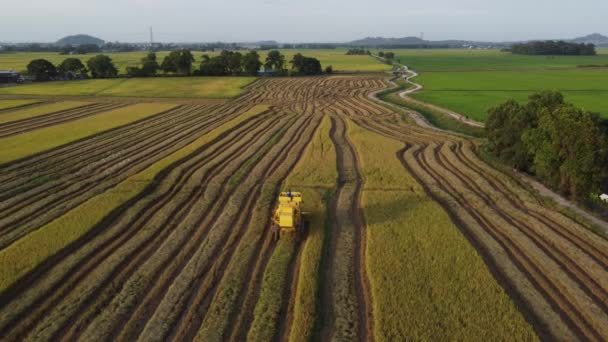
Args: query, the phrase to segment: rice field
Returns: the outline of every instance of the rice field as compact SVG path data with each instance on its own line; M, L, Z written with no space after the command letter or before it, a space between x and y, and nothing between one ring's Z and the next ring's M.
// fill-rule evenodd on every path
M240 97L212 101L180 99L167 103L117 97L88 99L81 107L55 100L65 106L0 124L0 297L0 332L4 340L195 340L200 341L293 340L605 340L608 335L608 277L608 242L580 223L543 204L525 188L477 157L478 141L419 126L404 113L379 105L369 97L389 87L384 75L360 74L316 77L265 78L252 83ZM306 226L275 241L269 224L279 190L303 191ZM53 102L15 111L45 108Z
M400 61L421 73L414 81L424 86L423 90L411 95L413 98L434 104L454 111L479 121L484 121L490 108L509 99L525 101L531 93L546 90L557 90L562 92L568 101L580 107L608 117L608 90L606 80L608 76L608 68L579 68L580 65L608 65L608 50L599 50L598 56L521 56L495 50L451 50L399 50L397 54Z
M127 78L105 79L95 79L72 81L63 81L43 83L35 83L11 87L0 88L0 95L44 95L85 96L134 97L165 98L215 98L219 99L235 97L244 93L244 87L257 79L253 77L161 77L157 78Z

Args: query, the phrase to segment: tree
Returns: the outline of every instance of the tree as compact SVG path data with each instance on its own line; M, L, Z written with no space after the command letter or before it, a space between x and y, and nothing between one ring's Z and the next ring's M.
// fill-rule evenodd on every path
M242 66L242 54L239 52L235 52L231 51L223 50L220 55L222 62L225 66L226 72L233 75L237 75L241 72Z
M228 67L226 61L226 59L221 56L216 56L211 58L207 55L203 55L201 64L199 70L198 74L205 76L225 76L228 72Z
M101 49L98 45L94 44L84 44L76 47L74 50L77 54L97 53L102 51L101 50Z
M536 112L529 110L514 100L510 100L490 110L485 129L488 137L488 149L495 155L513 167L525 171L529 171L532 163L532 158L523 143L521 138L521 134L528 129L534 127L537 120L536 116Z
M281 52L277 50L273 50L268 52L268 54L265 61L264 68L267 70L274 70L280 73L284 72L285 68L285 56L280 53Z
M74 51L74 47L73 46L68 44L68 45L63 46L60 51L60 53L61 55L65 55L69 54Z
M589 193L598 191L607 176L606 165L608 153L608 140L606 132L602 127L601 120L598 115L577 108L570 104L566 104L551 111L546 109L540 114L538 126L525 133L522 139L534 156L533 170L539 178L568 196L579 199L586 197Z
M57 70L53 64L47 60L43 59L35 59L30 62L27 66L27 70L29 75L33 76L36 81L48 81L57 75Z
M325 73L328 74L332 74L333 72L333 67L330 65L325 68Z
M546 40L548 41L536 41L525 43L515 44L511 47L510 51L514 54L539 55L596 55L595 44L575 43L560 41Z
M346 53L346 55L368 55L369 53L370 52L362 48L350 48Z
M142 71L144 75L148 76L152 76L156 75L157 72L160 67L157 61L157 57L155 52L149 52L147 56L143 58L142 59Z
M118 76L118 71L114 65L111 58L106 55L98 55L93 57L87 61L87 66L90 71L93 78L109 78Z
M183 75L191 75L192 64L195 60L190 50L186 49L180 49L182 50L173 51L167 56L164 59L161 65L161 67L165 73L171 72L176 73Z
M508 101L492 109L486 123L486 130L488 134L488 150L501 159L520 169L534 173L542 182L566 195L576 199L582 199L594 192L598 192L608 179L608 123L597 115L577 108L565 102L563 97L559 92L545 91L530 96L527 104L522 105L513 100Z
M142 64L142 67L127 67L127 74L133 77L148 77L156 75L157 71L160 67L157 61L156 53L152 52L149 52L148 55L141 60Z
M389 59L394 59L395 56L393 52L387 52L385 53L384 54L384 58Z
M259 54L255 50L251 50L243 57L242 62L243 69L245 73L249 75L256 76L262 65Z
M302 66L304 62L304 56L300 53L298 53L294 55L292 59L289 63L292 65L292 71L297 72L295 73L299 72L299 71Z
M173 51L169 55L165 56L161 65L162 66L160 66L164 73L175 73L178 71L177 67L176 58L177 58Z
M88 71L85 66L80 59L76 58L67 58L58 66L58 70L59 74L66 78L71 79L81 76L86 76Z
M293 56L293 60L289 62L292 64L292 69L296 74L303 75L317 75L322 74L323 70L322 70L320 62L316 58L306 57L299 53Z

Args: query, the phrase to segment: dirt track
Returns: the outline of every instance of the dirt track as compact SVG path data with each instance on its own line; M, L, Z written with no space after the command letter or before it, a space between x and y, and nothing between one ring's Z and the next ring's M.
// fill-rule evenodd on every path
M309 78L265 79L256 82L244 96L225 103L185 104L173 110L0 167L0 250L73 208L209 132L258 103L271 105L269 110L249 118L163 171L145 191L107 216L87 234L57 253L0 295L0 334L7 340L35 339L54 340L191 340L244 340L250 328L264 273L275 246L267 229L274 196L306 149L324 115L332 118L331 140L337 152L339 180L331 210L334 223L329 240L332 247L324 265L326 275L319 307L326 309L321 327L323 339L372 340L373 316L365 262L365 223L358 203L363 183L355 144L350 143L345 117L366 129L402 142L405 148L395 156L435 200L439 201L544 339L605 340L608 336L608 243L578 223L542 205L524 189L477 158L475 141L410 124L396 112L371 102L367 96L388 86L380 76L334 76ZM296 286L287 288L276 337L288 336ZM291 285L297 277L298 258L294 257L285 276Z

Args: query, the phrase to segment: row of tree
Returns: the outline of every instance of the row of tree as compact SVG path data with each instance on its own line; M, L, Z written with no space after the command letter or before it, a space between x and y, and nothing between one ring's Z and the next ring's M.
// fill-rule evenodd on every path
M511 52L515 54L534 55L596 55L595 44L577 43L573 43L561 41L546 40L548 41L536 41L518 44L514 44L510 49Z
M101 49L98 45L94 44L84 44L77 46L67 45L62 47L60 51L60 54L64 55L71 54L79 54L96 53L100 53Z
M210 76L241 75L239 74L257 75L262 65L266 71L270 71L277 75L318 75L323 73L320 62L316 58L306 57L299 53L293 56L293 59L289 63L291 66L291 71L287 69L286 57L277 50L269 51L264 63L261 62L259 54L254 50L250 51L244 55L239 52L223 50L218 56L210 57L207 55L203 55L201 64L199 70L195 71L195 75ZM326 73L333 73L332 67L328 66L325 70Z
M135 67L127 67L127 75L133 77L149 77L156 76L160 70L166 74L175 74L185 76L195 75L200 76L257 75L261 67L278 75L292 74L297 75L317 75L323 73L320 62L315 58L306 57L298 52L290 62L292 71L288 71L285 56L277 50L269 51L263 64L257 51L252 50L244 54L240 52L224 50L217 56L211 57L203 54L201 63L198 69L193 70L194 56L190 50L184 49L177 51L173 51L163 59L162 63L158 63L156 53L150 51L141 61L141 66ZM46 81L59 78L63 79L86 78L90 75L94 78L108 78L118 76L118 70L108 55L97 55L87 61L86 66L77 58L67 58L60 65L56 66L44 59L37 59L30 62L27 67L28 73L38 81ZM326 73L333 73L332 67L328 66L325 70Z
M47 81L59 78L62 79L87 78L89 73L94 78L109 78L118 76L118 71L114 65L110 57L103 55L98 55L87 60L86 66L77 58L67 58L60 64L57 67L47 60L43 59L36 59L31 61L27 67L28 74L33 77L36 81Z
M395 58L395 54L392 52L386 52L380 51L378 54L378 56L384 58L388 60L391 60Z
M349 49L346 53L346 55L371 55L371 52L362 48L351 48L353 49Z
M194 73L203 76L220 76L245 74L250 75L257 75L262 65L259 54L253 49L244 55L239 52L224 50L218 56L210 57L206 54L202 56L202 61L199 70ZM269 56L274 53L274 51L270 51Z
M552 90L531 95L526 105L510 100L490 110L486 126L489 151L515 168L536 175L542 182L572 198L580 200L588 198L592 194L600 192L605 186L608 179L608 122L602 119L596 114L578 108L565 102L561 93Z

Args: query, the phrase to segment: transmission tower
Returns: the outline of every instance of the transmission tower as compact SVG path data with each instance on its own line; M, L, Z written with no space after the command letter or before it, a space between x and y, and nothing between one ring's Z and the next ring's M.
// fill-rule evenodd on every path
M150 49L153 50L154 46L154 42L153 29L151 25L149 29L150 37Z
M420 32L420 39L423 40L424 40L424 32Z

